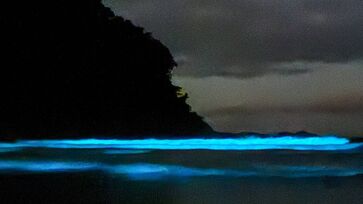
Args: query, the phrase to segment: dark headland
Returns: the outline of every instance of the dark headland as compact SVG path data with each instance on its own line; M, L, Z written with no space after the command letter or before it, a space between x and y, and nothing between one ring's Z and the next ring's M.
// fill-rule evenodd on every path
M191 107L186 103L187 95L182 93L181 88L171 84L171 72L177 65L167 47L142 28L121 17L117 16L99 0L59 0L55 1L35 0L2 1L0 9L1 42L0 107L0 140L29 139L46 139L97 137L107 137L138 138L150 136L157 137L188 137L196 135L206 137L238 137L250 135L268 137L272 134L262 134L250 132L242 132L237 134L216 132L196 113L191 111ZM307 132L302 131L295 133L283 132L272 135L277 136L293 135L298 136L317 136ZM354 141L361 141L361 138L355 138Z
M134 25L129 21L117 16L99 0L85 0L29 1L22 0L2 2L0 17L2 34L1 38L0 121L0 134L2 139L29 138L52 138L102 136L118 136L125 135L134 137L144 135L185 135L208 134L213 132L200 116L193 112L186 102L187 95L180 93L180 88L171 84L171 71L177 65L167 48L143 29Z

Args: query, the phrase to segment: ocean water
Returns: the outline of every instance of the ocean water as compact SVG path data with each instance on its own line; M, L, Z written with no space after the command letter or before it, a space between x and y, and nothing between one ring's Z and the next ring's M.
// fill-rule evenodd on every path
M72 140L47 140L19 141L11 143L0 143L0 203L169 203L305 203L363 203L363 143L352 143L347 139L333 136L325 137L290 137L260 138L251 136L246 138L220 139L172 139L114 140L94 139Z

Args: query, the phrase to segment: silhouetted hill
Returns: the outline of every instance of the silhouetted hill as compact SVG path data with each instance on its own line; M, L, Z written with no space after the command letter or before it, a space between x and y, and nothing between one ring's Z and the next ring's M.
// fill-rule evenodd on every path
M168 49L141 28L135 26L129 21L114 15L112 11L102 5L100 0L83 0L29 1L22 0L2 2L0 17L2 34L1 39L0 118L0 137L25 137L29 138L60 137L74 137L96 135L106 136L121 135L189 135L213 132L197 113L192 112L186 102L187 95L177 95L180 88L170 84L171 71L176 65Z

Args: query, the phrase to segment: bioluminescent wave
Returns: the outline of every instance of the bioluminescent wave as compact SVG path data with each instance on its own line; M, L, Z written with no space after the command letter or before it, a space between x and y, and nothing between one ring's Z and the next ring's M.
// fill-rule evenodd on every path
M24 148L28 147L33 148L85 148L91 149L98 148L138 149L147 149L151 150L155 149L162 150L191 150L196 149L219 150L261 150L280 149L303 150L317 150L321 151L338 150L347 150L356 148L362 146L362 143L350 143L348 139L334 136L324 137L291 137L293 136L263 138L250 136L252 137L234 138L194 139L142 139L134 140L112 139L90 139L68 140L25 140L14 143L0 143L0 148L5 148L13 147Z
M309 177L332 176L352 176L360 174L363 174L363 168L344 167L308 166L291 166L287 165L283 166L275 166L255 168L251 167L243 169L227 169L186 167L181 165L155 164L149 163L138 163L111 165L112 164L101 163L54 161L21 161L11 160L9 161L0 161L0 172L9 171L13 172L16 171L22 172L45 173L74 172L95 171L99 171L116 176L119 175L131 180L166 180L173 179L211 176L220 177L268 177L273 176L290 178Z
M163 165L159 164L139 163L134 164L128 164L115 166L110 169L111 173L124 175L128 177L129 179L134 180L158 180L174 178L202 177L207 176L214 176L235 177L256 176L255 172L247 172L235 170L225 169L201 168L188 167L177 165Z
M73 162L51 161L14 161L12 160L8 161L4 160L6 161L0 161L0 170L13 170L20 171L41 172L60 172L81 171L90 170L99 168L99 165L94 163L78 162Z

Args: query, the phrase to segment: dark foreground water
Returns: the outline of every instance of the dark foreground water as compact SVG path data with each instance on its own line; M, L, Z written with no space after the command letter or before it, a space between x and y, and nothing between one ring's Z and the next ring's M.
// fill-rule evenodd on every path
M251 140L208 140L170 141L148 140L130 141L108 140L56 141L22 141L15 143L0 143L0 203L164 203L168 204L179 203L317 203L363 203L363 150L361 144L353 144L337 138L301 140L294 138L287 138L275 140L257 139Z

